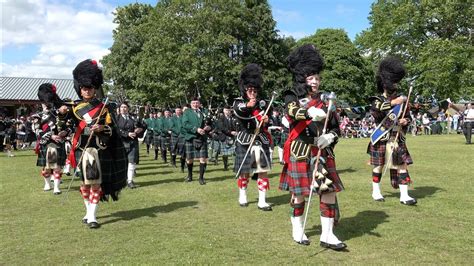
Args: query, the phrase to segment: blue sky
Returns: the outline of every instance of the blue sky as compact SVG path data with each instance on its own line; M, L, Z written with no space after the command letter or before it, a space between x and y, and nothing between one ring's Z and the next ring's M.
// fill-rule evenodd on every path
M71 71L77 63L87 58L100 59L109 52L108 48L112 45L112 31L116 25L112 23L113 16L112 12L118 6L122 6L136 2L156 4L156 0L145 0L139 1L121 0L2 0L1 50L1 76L10 76L43 77L60 78L71 78ZM277 23L277 28L281 35L292 36L297 39L313 34L319 28L340 28L346 31L350 39L354 40L356 34L369 27L368 17L372 1L358 0L270 0L273 16Z

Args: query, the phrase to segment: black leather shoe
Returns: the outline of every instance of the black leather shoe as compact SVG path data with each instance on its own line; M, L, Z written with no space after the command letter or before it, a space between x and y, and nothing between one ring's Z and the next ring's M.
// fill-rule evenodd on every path
M131 182L130 182L127 184L128 188L133 189L137 188L137 187L133 181Z
M190 177L186 177L185 180L185 182L192 182L192 178Z
M383 198L379 198L381 199L374 199L374 201L381 202L385 202L385 199Z
M346 244L342 242L337 244L331 244L324 242L321 241L320 244L321 247L326 248L333 249L331 250L339 251L343 250L347 248L347 246Z
M90 222L92 223L88 223L89 228L91 229L95 229L100 228L100 224L96 222Z
M266 211L272 211L272 207L271 206L267 206L265 207L258 207L259 210Z
M239 203L240 207L248 207L249 204L247 203Z
M206 183L204 179L199 179L199 184L201 185L205 185Z
M59 191L57 192L52 193L55 195L59 195L63 192Z
M71 176L71 173L70 172L66 172L65 175L67 176Z
M412 206L417 204L417 200L415 199L411 199L413 200L404 201L400 201L401 204L406 205Z
M305 246L310 245L310 241L308 240L304 240L300 241L295 241L296 243L302 245L307 245Z

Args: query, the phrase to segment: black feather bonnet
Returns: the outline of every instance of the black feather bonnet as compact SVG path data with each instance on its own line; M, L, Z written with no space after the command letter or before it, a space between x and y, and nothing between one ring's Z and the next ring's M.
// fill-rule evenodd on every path
M241 95L241 96L245 98L246 96L246 92L247 88L251 86L254 87L257 91L262 88L263 83L263 79L261 73L262 73L262 69L258 64L253 63L246 65L242 70L240 74L239 86Z
M95 60L88 59L79 63L73 71L74 87L79 97L82 98L80 91L80 87L94 87L99 94L101 91L101 87L103 83L103 78L102 71Z
M297 48L291 52L287 59L288 63L288 67L289 71L293 74L294 90L298 96L305 96L310 89L310 86L306 85L306 78L311 75L318 74L323 70L324 65L324 61L318 50L311 44L306 44Z
M394 88L393 84L398 83L403 79L406 74L406 70L402 62L398 58L392 57L388 57L384 59L380 63L376 77L377 88L379 92L384 92L385 87L389 93L393 93L396 88Z
M38 91L38 99L43 103L55 106L57 108L58 108L62 105L62 101L61 100L57 94L56 90L57 90L55 85L50 83L44 83L39 86Z

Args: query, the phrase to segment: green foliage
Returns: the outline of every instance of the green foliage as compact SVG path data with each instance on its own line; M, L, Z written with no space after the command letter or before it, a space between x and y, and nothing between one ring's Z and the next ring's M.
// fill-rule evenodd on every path
M284 45L291 41L278 37L268 1L199 1L160 1L154 9L143 11L143 6L136 4L125 7L117 12L115 21L119 24L118 30L113 33L115 41L110 54L104 61L104 65L111 69L106 72L106 76L114 80L115 84L127 91L129 98L146 96L147 100L159 105L183 104L192 96L201 96L204 102L223 102L239 95L237 84L240 71L245 64L256 63L262 65L264 72L264 97L269 91L286 87L289 82L284 60L290 49ZM130 39L137 40L129 44Z
M88 229L81 221L85 210L76 179L73 184L67 200L62 201L71 177L63 176L62 195L58 196L42 191L44 181L40 174L40 168L35 166L36 155L31 150L15 152L16 157L7 157L5 153L0 154L0 199L2 206L0 211L1 231L0 257L3 265L27 265L33 262L37 265L139 265L148 264L181 265L185 264L202 265L311 265L315 264L380 265L423 265L428 264L467 265L474 260L474 255L468 244L474 242L474 236L471 232L474 215L473 189L471 176L472 146L465 145L462 135L407 136L408 146L415 163L409 169L414 183L409 193L418 199L418 207L402 206L398 200L398 191L391 188L388 174L382 178L382 192L386 199L384 203L374 202L371 197L371 167L365 164L369 157L364 153L369 139L341 139L335 149L338 170L346 189L337 195L341 213L341 220L334 233L348 244L349 252L335 252L319 247L320 226L318 196L312 198L306 234L313 243L306 247L295 244L291 237L291 225L289 217L289 193L277 190L281 166L276 162L270 174L269 202L274 204L273 212L260 212L256 206L258 191L255 181L250 181L248 191L250 206L242 209L238 204L238 188L232 172L222 170L222 163L216 166L209 164L206 174L207 184L201 187L196 181L189 183L183 182L184 174L160 161L151 160L142 146L136 181L140 187L134 190L123 189L118 202L99 203L98 220L103 226L97 230ZM195 163L195 176L198 171Z
M373 4L369 19L371 26L356 37L356 44L366 54L370 55L371 60L376 64L383 57L388 54L398 55L405 60L410 76L419 75L420 82L417 87L417 93L426 96L430 95L434 92L440 98L452 97L455 101L461 97L473 97L473 84L472 75L474 70L472 61L473 55L473 46L472 31L474 7L471 1L466 0L446 1L384 1L380 0Z
M315 45L319 50L324 59L325 67L321 75L322 79L321 90L326 91L333 91L337 94L339 99L347 101L353 104L366 104L367 99L370 94L373 87L373 74L369 64L359 53L359 51L350 40L344 30L340 29L320 29L313 35L302 39L297 42L298 46L303 44L310 43Z

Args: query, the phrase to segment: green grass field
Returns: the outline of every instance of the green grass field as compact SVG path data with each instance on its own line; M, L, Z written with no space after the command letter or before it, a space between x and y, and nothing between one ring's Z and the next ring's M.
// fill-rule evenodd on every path
M348 244L348 251L339 253L319 247L320 222L317 197L312 203L306 235L314 242L309 246L299 246L292 241L289 215L289 193L277 190L281 165L276 165L271 174L271 188L268 201L274 204L274 212L262 212L257 209L256 202L258 192L254 180L249 185L249 208L240 208L237 201L238 193L236 182L231 171L224 172L221 165L209 165L207 173L207 185L201 187L197 182L183 183L185 174L158 161L154 161L143 152L136 180L140 187L134 190L124 189L118 202L100 203L98 217L102 227L98 230L91 230L81 223L84 212L83 202L78 191L79 181L74 183L68 200L63 204L64 193L57 197L50 192L42 192L43 181L35 164L37 156L31 151L16 152L16 158L7 158L5 153L0 155L0 174L1 228L0 265L61 264L305 264L467 264L474 262L474 210L473 189L474 145L465 145L463 135L408 137L408 145L415 163L410 170L414 183L409 193L418 199L418 207L404 206L399 203L398 192L391 188L387 175L382 178L382 191L386 199L383 204L371 200L371 167L367 165L368 157L365 153L368 139L342 139L336 149L338 170L346 188L339 196L342 219L335 231L337 236ZM70 179L66 177L61 187L65 191ZM195 165L195 177L199 170Z

